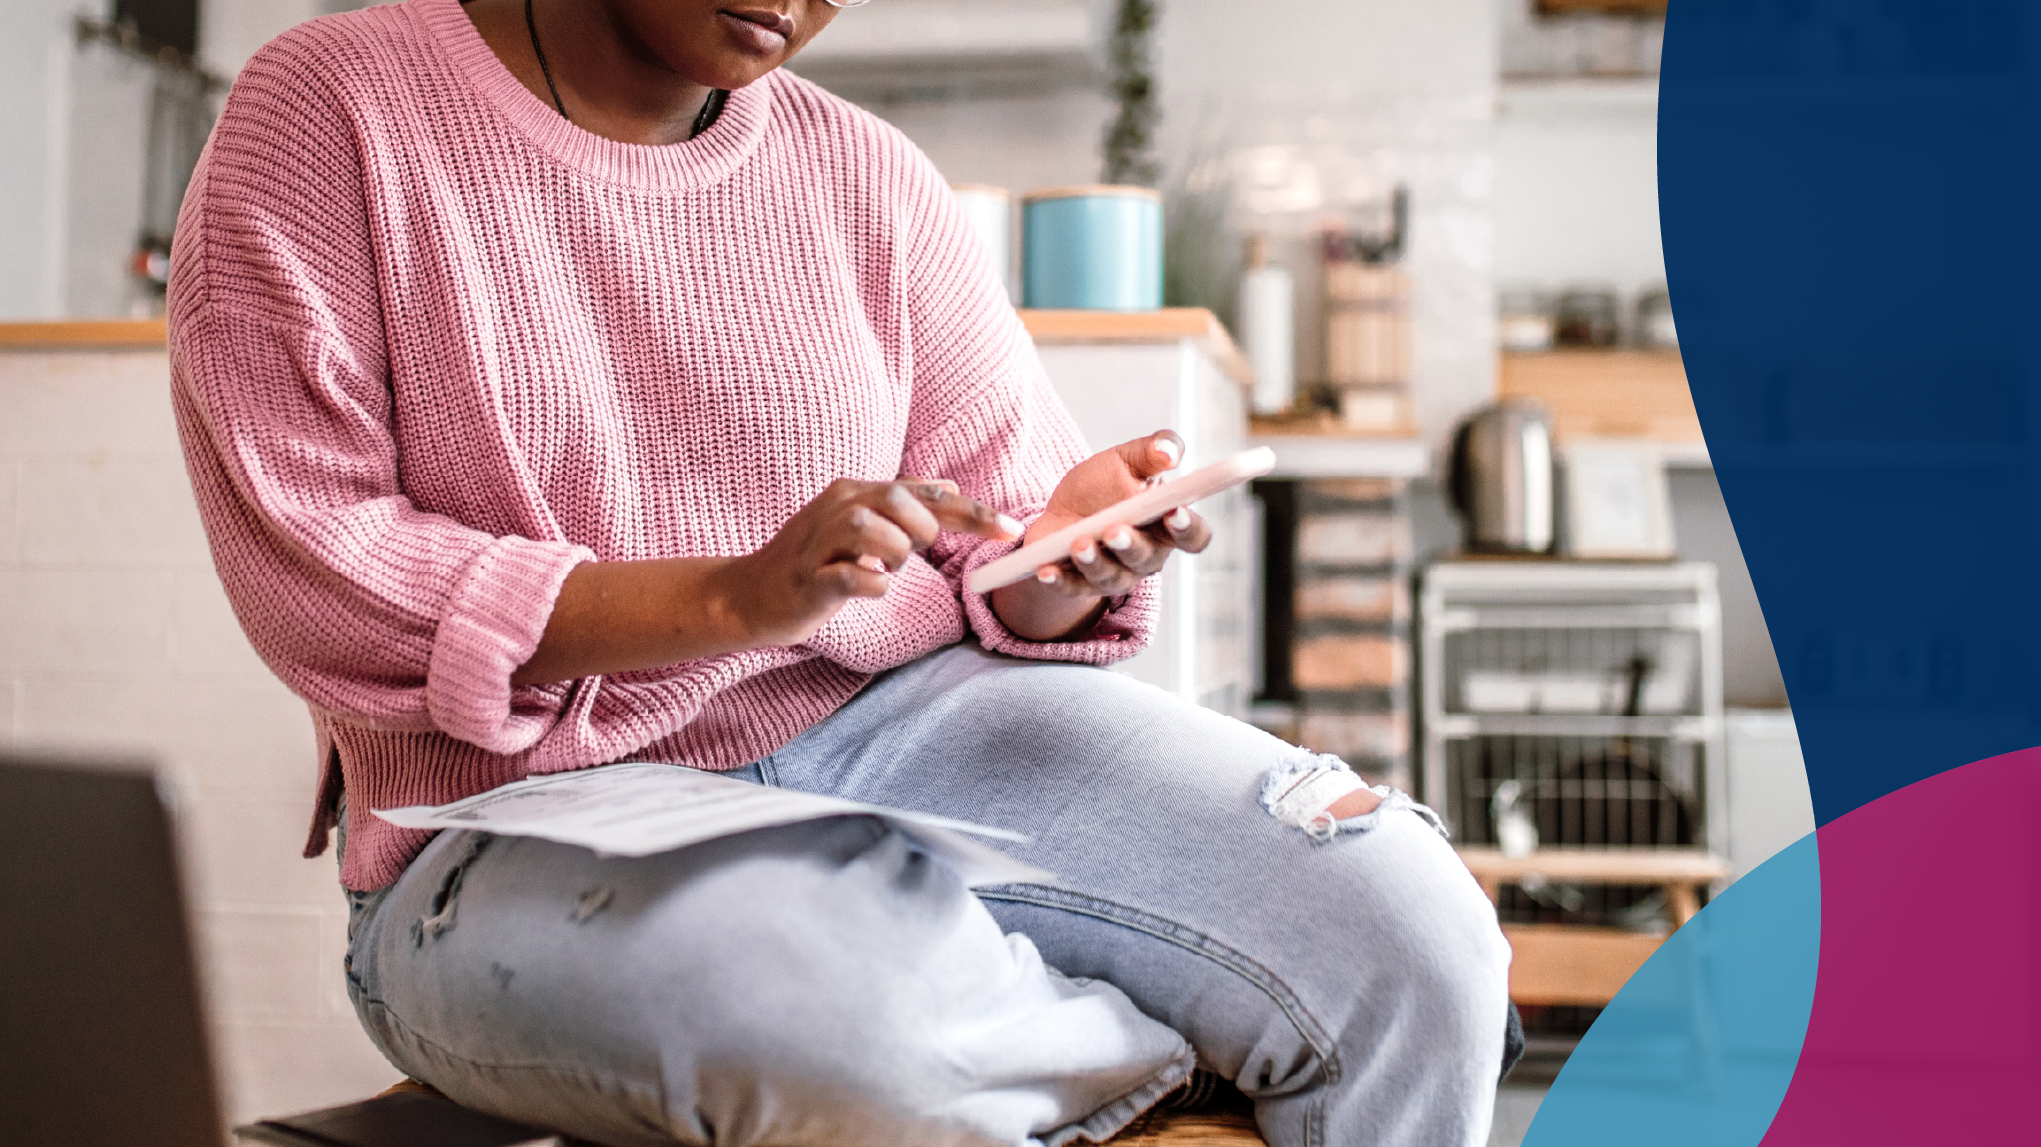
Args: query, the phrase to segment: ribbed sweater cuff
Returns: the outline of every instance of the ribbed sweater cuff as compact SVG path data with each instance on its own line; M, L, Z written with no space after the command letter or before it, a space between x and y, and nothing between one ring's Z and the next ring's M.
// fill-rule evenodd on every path
M511 676L536 650L566 576L578 564L596 559L586 547L506 537L497 539L476 558L457 585L435 635L427 673L426 704L436 726L447 734L495 753L515 753L531 747L551 723L538 714L513 712Z
M962 587L962 600L970 627L986 649L1021 658L1105 665L1124 660L1142 652L1152 635L1157 603L1156 579L1144 578L1131 593L1112 600L1106 613L1098 621L1087 639L1062 642L1033 642L1015 635L1000 621L986 596ZM990 542L976 548L968 557L959 576L960 587L970 572L1018 549L1020 542Z

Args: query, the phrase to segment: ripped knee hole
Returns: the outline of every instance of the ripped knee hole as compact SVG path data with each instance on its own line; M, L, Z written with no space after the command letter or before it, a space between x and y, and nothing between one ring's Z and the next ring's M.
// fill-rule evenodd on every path
M1298 828L1315 839L1331 839L1338 831L1340 822L1368 815L1382 807L1391 790L1373 788L1336 757L1318 756L1308 761L1289 760L1272 767L1264 781L1260 803L1275 819Z

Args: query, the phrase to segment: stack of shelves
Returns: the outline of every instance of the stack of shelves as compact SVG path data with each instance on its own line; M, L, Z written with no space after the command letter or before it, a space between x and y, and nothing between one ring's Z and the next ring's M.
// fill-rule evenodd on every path
M1728 876L1720 610L1712 564L1615 564L1542 561L1457 561L1426 568L1418 594L1421 794L1448 821L1464 858L1493 897L1518 956L1511 992L1523 1004L1603 1005L1671 930L1698 910L1700 888ZM1499 791L1536 827L1537 848L1528 855L1505 856L1497 820Z

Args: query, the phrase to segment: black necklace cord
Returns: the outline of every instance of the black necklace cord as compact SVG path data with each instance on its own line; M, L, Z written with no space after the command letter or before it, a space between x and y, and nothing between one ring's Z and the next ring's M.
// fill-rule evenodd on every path
M566 112L547 60L539 41L533 10L533 0L525 0L524 11L532 45L557 111L562 118L572 122L571 117Z
M566 111L549 65L540 43L533 12L533 0L525 0L524 8L527 25L532 45L556 109L563 119L572 120ZM689 139L697 137L709 128L719 118L729 92L716 88L709 93L691 126Z
M698 137L715 123L724 107L728 94L727 90L713 89L708 95L691 128L690 139Z

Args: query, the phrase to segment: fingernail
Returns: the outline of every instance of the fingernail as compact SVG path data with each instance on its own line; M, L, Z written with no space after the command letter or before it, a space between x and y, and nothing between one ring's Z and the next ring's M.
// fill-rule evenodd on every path
M1157 438L1153 444L1155 449L1165 455L1168 459L1171 467L1177 465L1181 458L1181 448L1175 440L1168 438Z
M1004 532L1010 535L1018 536L1024 532L1024 526L1017 520L1002 513L996 516L996 525Z
M1191 515L1186 507L1180 507L1168 514L1167 523L1170 529L1180 531L1186 529L1191 523Z
M883 574L888 572L886 565L881 559L870 555L861 555L855 563L871 572Z
M1125 527L1121 527L1120 529L1103 539L1106 546L1115 551L1123 551L1131 547L1133 543L1133 537L1131 531Z
M1052 568L1038 571L1037 577L1040 582L1046 585L1054 585L1058 583L1060 578L1056 570Z
M1081 564L1089 564L1097 559L1096 548L1087 542L1078 547L1074 547L1071 555L1074 560Z

